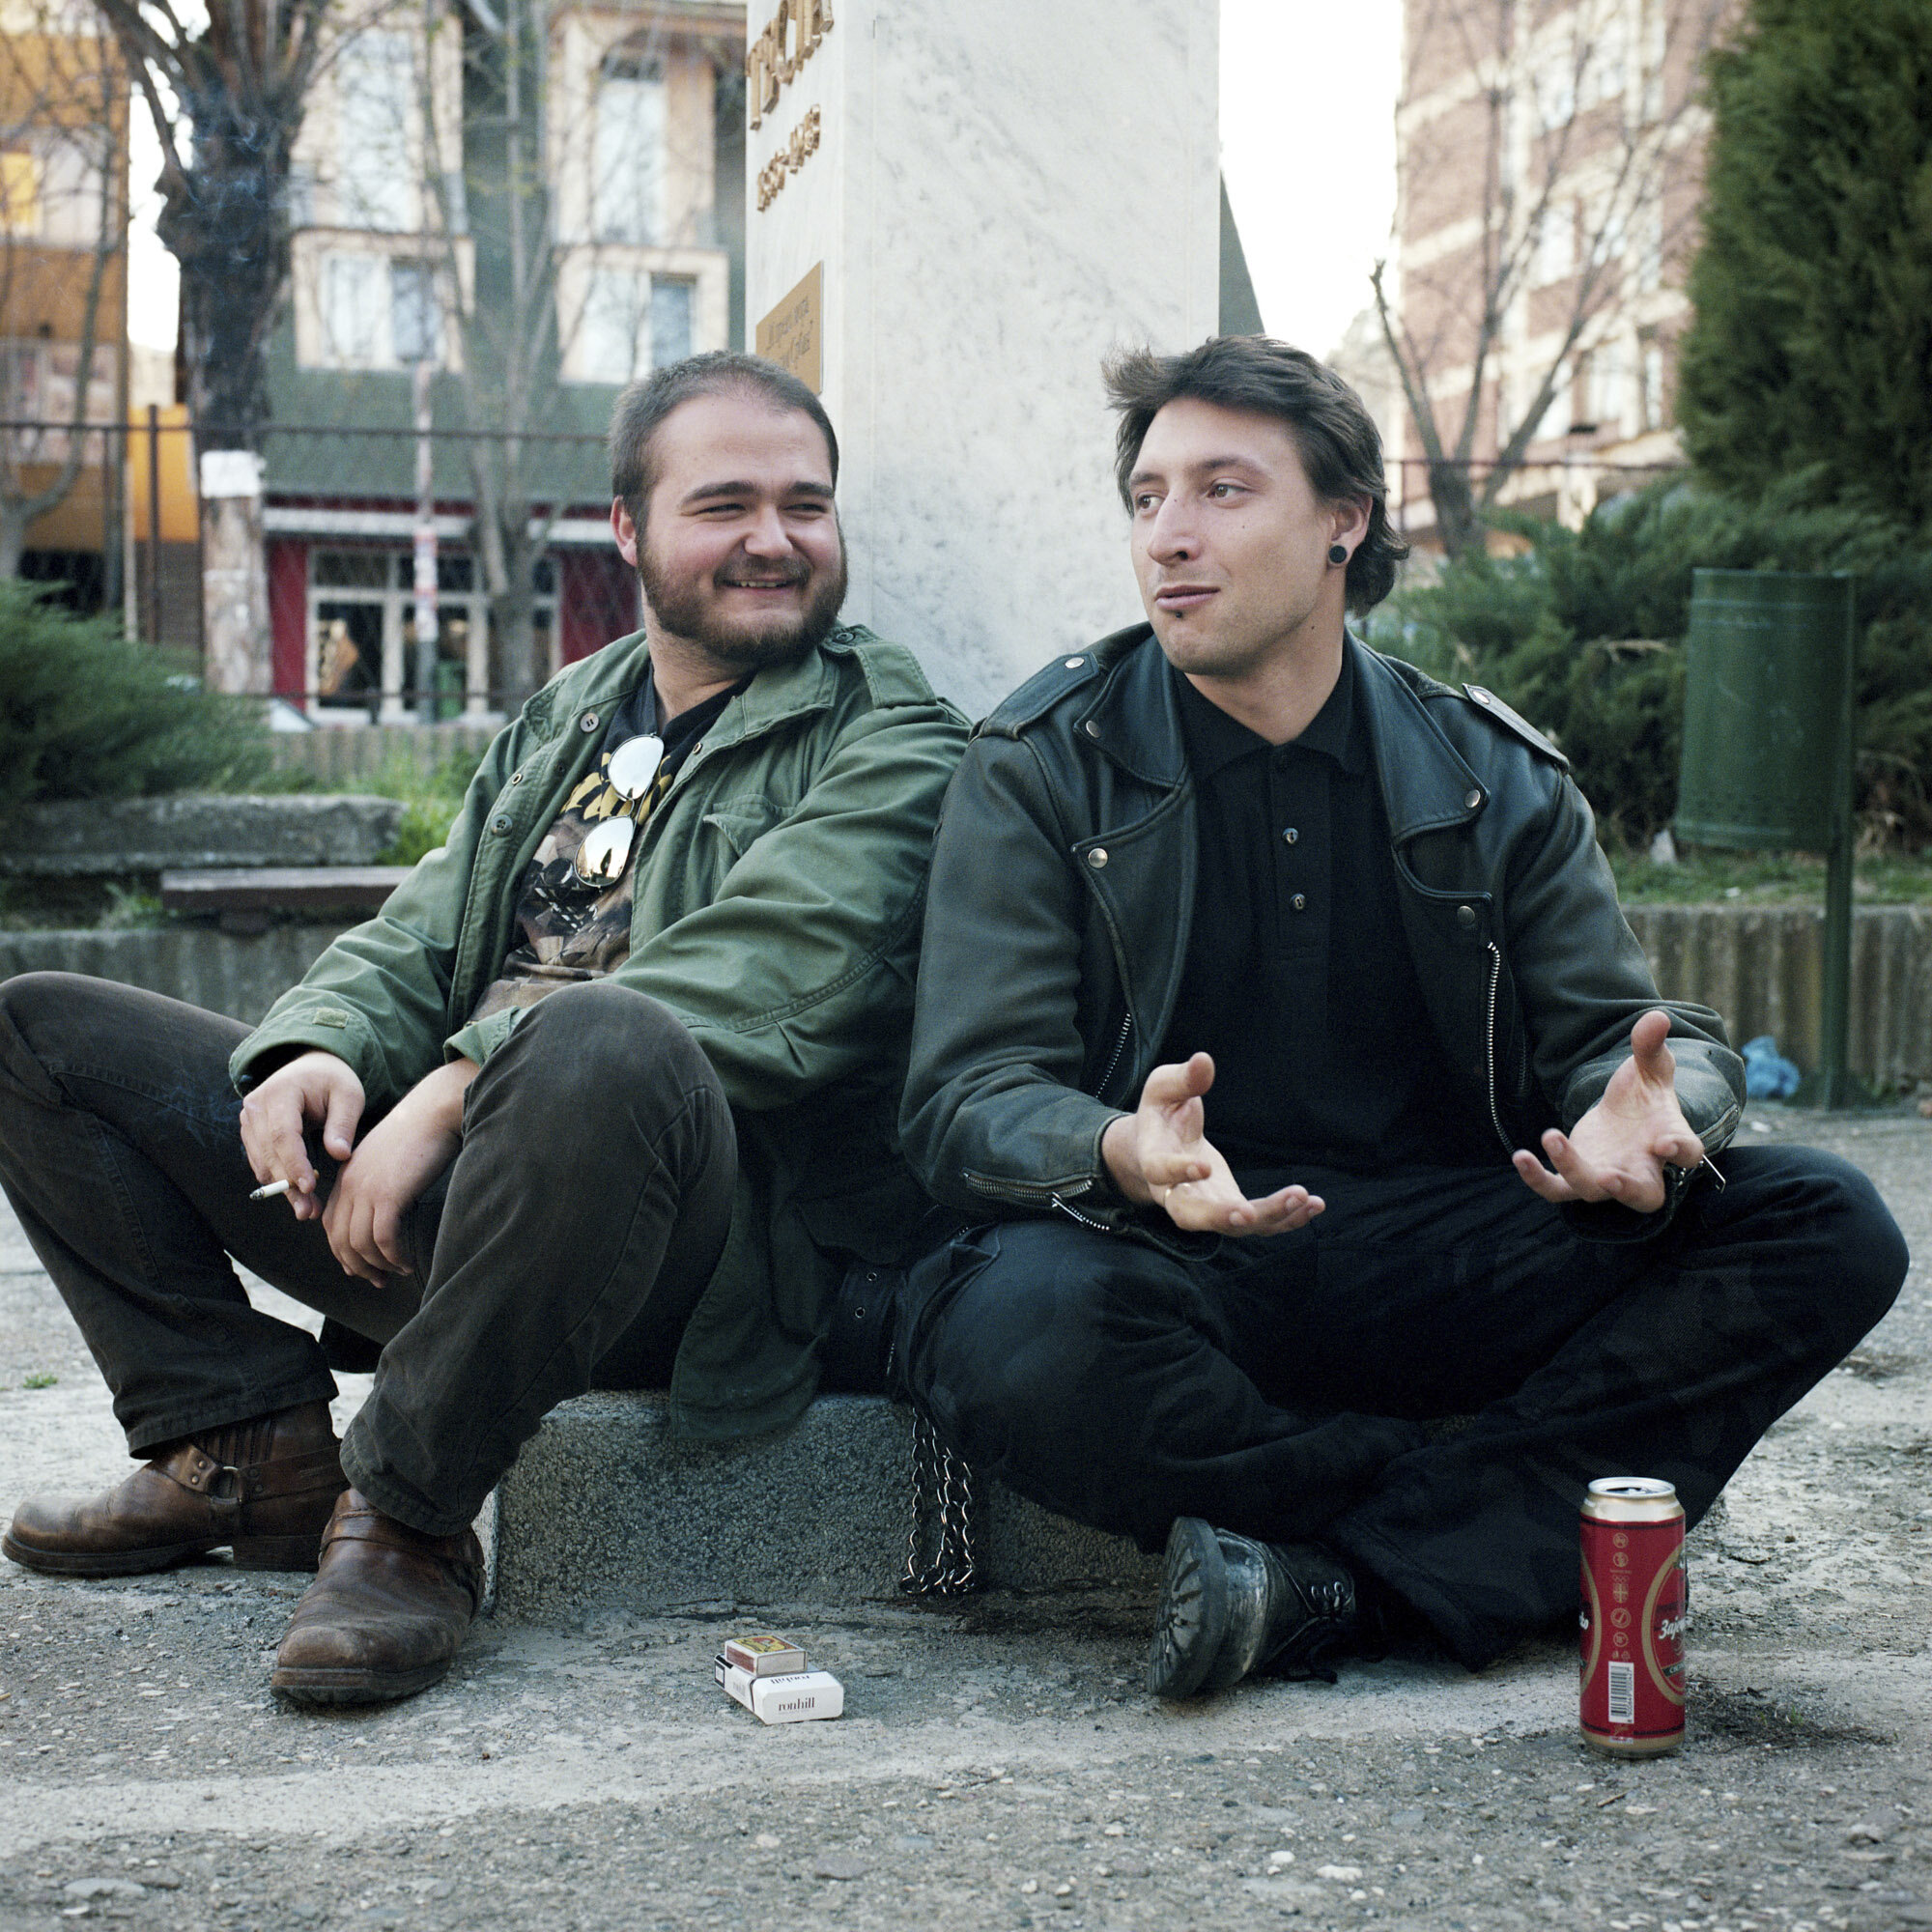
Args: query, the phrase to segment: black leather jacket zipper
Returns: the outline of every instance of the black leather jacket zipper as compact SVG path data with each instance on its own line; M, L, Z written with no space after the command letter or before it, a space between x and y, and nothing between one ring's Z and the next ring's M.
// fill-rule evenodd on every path
M1496 1026L1499 985L1502 959L1498 946L1492 940L1486 948L1492 956L1487 1003L1486 1050L1488 1099L1493 1128L1506 1153L1514 1151L1510 1138L1505 1134L1500 1119L1496 1086Z

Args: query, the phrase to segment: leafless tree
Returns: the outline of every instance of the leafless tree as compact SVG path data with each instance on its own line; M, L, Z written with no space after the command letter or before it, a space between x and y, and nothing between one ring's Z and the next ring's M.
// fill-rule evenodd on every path
M1735 0L1407 0L1403 94L1398 108L1400 289L1383 260L1372 274L1377 309L1426 469L1439 537L1451 557L1480 544L1484 518L1546 426L1578 355L1621 303L1673 273L1697 209L1701 65Z
M91 14L34 0L12 9L0 41L0 413L20 423L36 418L53 427L0 430L0 577L16 575L32 524L69 499L90 456L99 461L99 441L84 427L114 412L97 396L96 366L107 310L124 270L126 224L126 81L120 60Z
M598 309L600 274L632 272L645 246L702 243L688 213L664 215L662 188L648 174L613 181L610 172L633 170L656 134L643 126L614 143L600 132L600 119L613 113L611 84L640 86L661 71L667 37L649 21L627 30L612 13L593 52L564 50L553 0L469 0L462 13L423 0L418 102L426 136L417 143L443 257L438 280L451 327L462 427L477 433L466 444L475 505L472 542L489 602L493 686L515 703L550 674L546 647L535 621L535 574L561 501L554 450L531 437L572 417L563 392L570 380L622 381L650 358L649 302L641 299L629 312L629 356L609 367L611 317ZM742 48L724 41L705 48L719 68L736 71ZM461 85L451 87L444 48L460 52ZM460 174L433 161L457 148L465 158ZM593 372L582 365L594 335L604 358ZM470 123L452 140L451 112ZM656 194L660 208L630 207ZM698 157L682 156L684 176Z

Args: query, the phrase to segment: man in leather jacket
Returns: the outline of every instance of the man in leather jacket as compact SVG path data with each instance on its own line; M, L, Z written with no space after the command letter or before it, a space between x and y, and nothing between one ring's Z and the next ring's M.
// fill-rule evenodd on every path
M1350 637L1344 615L1386 596L1405 547L1387 525L1378 437L1353 391L1310 357L1264 338L1220 338L1184 356L1128 355L1110 369L1134 563L1150 621L1055 661L983 722L949 792L934 856L901 1138L920 1177L968 1225L913 1271L896 1351L912 1395L967 1461L1052 1509L1167 1552L1148 1682L1167 1697L1223 1689L1263 1664L1305 1674L1349 1650L1429 1637L1474 1668L1576 1609L1577 1508L1591 1478L1629 1472L1670 1479L1694 1524L1769 1424L1842 1358L1896 1296L1907 1260L1891 1217L1856 1169L1808 1149L1726 1147L1743 1108L1743 1067L1714 1011L1659 998L1561 752L1482 688L1450 689Z

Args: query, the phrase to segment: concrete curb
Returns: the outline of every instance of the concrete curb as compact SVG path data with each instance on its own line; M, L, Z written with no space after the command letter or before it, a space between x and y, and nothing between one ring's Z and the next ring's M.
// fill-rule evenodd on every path
M497 1493L495 1605L499 1618L551 1625L604 1608L663 1609L701 1603L777 1604L891 1599L904 1563L911 1512L910 1411L878 1398L833 1396L817 1400L796 1430L740 1447L695 1446L672 1441L662 1396L593 1393L554 1409ZM979 1569L987 1585L1029 1590L1097 1586L1153 1589L1160 1566L1127 1542L1056 1518L995 1485L983 1484L979 1519Z

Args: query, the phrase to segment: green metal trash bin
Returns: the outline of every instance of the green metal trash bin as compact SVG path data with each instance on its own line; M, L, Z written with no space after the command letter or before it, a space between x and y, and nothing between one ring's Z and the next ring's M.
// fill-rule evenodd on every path
M1851 1095L1846 1061L1851 921L1855 640L1854 580L1850 575L1699 570L1693 572L1676 837L1688 843L1753 850L1807 849L1829 854L1824 942L1819 1083L1827 1106L1844 1105Z
M1696 570L1688 641L1685 714L1676 834L1687 842L1745 849L1827 851L1850 809L1854 579L1844 575Z

